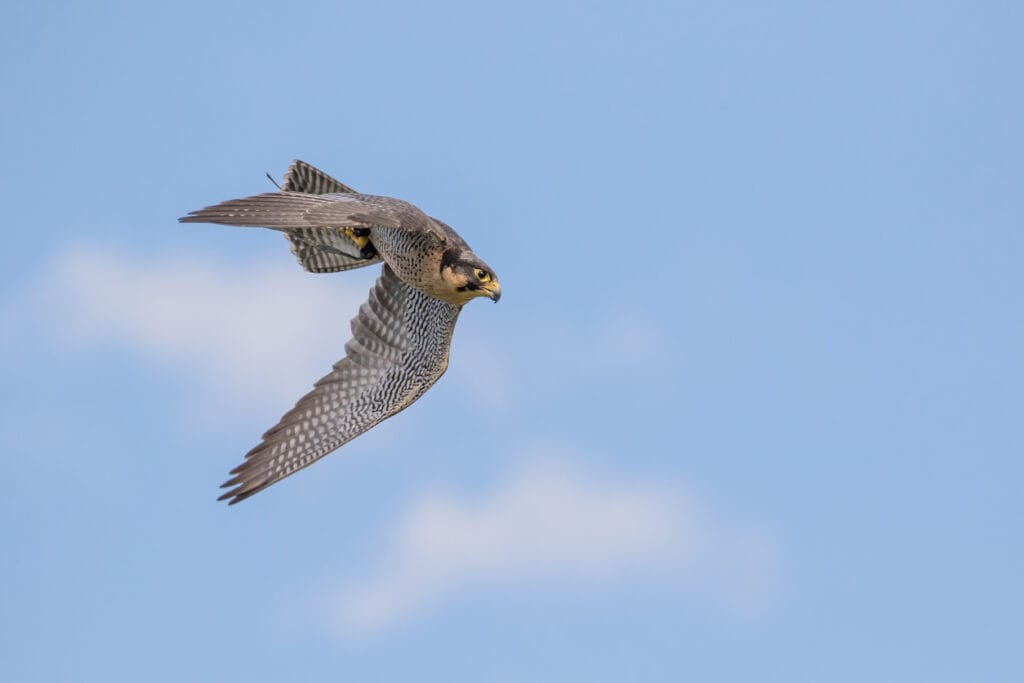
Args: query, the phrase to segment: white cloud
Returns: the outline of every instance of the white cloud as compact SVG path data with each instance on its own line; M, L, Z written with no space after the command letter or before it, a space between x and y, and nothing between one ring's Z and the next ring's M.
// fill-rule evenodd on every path
M93 345L117 344L175 369L193 373L207 389L209 398L250 401L266 395L277 406L283 396L298 397L344 353L344 343L350 336L348 324L371 286L366 278L313 277L305 273L285 255L270 264L225 267L196 257L156 258L134 257L97 249L79 248L64 252L51 267L43 297L64 335L77 342Z
M377 575L346 585L333 599L334 618L346 633L371 633L406 620L464 591L513 584L545 582L578 586L606 586L622 580L655 579L678 585L701 585L727 606L753 610L775 590L775 540L762 532L738 529L717 517L691 493L663 484L628 484L596 478L564 466L535 463L509 478L490 498L473 502L434 492L421 497L408 507L390 536L390 547Z

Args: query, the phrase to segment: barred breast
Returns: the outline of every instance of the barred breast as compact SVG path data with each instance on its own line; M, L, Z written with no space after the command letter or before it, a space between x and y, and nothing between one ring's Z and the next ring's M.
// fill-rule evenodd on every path
M450 295L450 290L441 279L441 258L443 253L442 242L434 233L424 231L419 232L387 227L375 227L370 230L370 240L384 261L392 268L399 278L432 297L444 300Z

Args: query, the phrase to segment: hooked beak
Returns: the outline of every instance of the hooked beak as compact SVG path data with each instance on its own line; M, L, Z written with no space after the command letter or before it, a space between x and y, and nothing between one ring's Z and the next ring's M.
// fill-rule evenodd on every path
M497 302L501 297L501 289L499 284L496 280L492 280L483 286L484 291L485 290L486 294L492 301Z

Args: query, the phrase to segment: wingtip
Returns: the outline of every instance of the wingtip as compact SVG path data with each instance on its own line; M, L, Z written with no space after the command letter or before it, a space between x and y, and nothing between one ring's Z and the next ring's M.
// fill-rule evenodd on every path
M228 505L230 506L235 504L246 497L244 494L239 494L239 487L226 492L220 495L217 499L218 502L228 500Z

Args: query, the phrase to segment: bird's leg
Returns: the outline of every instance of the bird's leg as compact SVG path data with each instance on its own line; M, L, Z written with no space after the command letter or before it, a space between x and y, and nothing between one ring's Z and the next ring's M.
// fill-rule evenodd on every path
M363 250L369 242L369 229L365 228L360 228L344 227L338 229L340 233L347 237L358 247Z
M360 255L367 259L375 257L378 253L375 247L370 241L369 236L371 231L367 228L359 228L346 227L338 229L340 233L349 238L360 250Z

